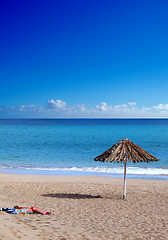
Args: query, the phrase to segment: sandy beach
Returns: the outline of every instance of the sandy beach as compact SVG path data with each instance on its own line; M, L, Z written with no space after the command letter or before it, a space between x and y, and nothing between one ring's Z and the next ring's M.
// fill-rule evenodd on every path
M0 207L13 207L14 205L27 206L36 206L42 209L52 210L51 216L25 214L11 215L4 212L0 212L0 239L5 240L26 239L42 239L77 240L120 239L134 239L139 240L150 239L154 240L163 239L168 239L168 181L163 181L127 179L127 200L122 200L123 188L123 179L118 178L78 176L51 176L6 174L0 173Z

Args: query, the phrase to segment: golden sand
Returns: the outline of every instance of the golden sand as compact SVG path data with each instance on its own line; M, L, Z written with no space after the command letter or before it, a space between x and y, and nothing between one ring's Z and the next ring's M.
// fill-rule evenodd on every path
M32 207L33 206L52 211L51 216L25 214L27 215L12 215L4 212L0 212L0 239L5 240L13 240L17 239L26 240L34 240L38 239L53 240L110 240L112 239L117 240L124 239L137 240L152 239L150 240L168 239L168 181L140 180L127 179L127 200L122 200L123 188L123 179L118 178L77 176L52 176L24 175L6 174L0 173L0 207L12 207L16 205Z

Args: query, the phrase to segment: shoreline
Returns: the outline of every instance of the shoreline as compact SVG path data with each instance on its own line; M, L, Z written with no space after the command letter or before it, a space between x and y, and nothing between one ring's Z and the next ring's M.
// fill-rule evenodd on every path
M4 168L6 169L0 169L1 170L0 173L6 174L33 175L53 176L91 176L115 178L123 178L124 174L122 173L114 173L96 172L83 171L61 170L51 170L53 171L47 170L36 170L28 169L10 169ZM168 180L168 175L164 174L157 175L147 174L131 174L127 173L127 179L133 179L160 180L164 180L164 181Z
M11 215L4 212L0 212L0 239L7 240L19 239L27 240L31 239L40 240L60 239L69 240L73 240L77 239L81 240L124 239L130 240L141 239L167 239L168 235L167 200L168 193L167 182L159 180L127 179L127 196L126 200L122 200L123 192L123 178L117 178L98 176L68 176L9 174L0 172L0 207L12 207L15 205L31 207L35 206L41 209L49 210L53 213L49 216L28 214Z
M96 179L103 179L103 181L111 182L115 181L114 180L119 182L120 180L122 183L123 179L123 175L122 175L119 177L113 176L95 175L65 175L61 174L56 175L38 174L34 174L28 173L30 174L18 173L6 173L2 171L0 171L0 181L7 181L8 179L8 177L14 180L15 180L18 178L19 180L24 179L26 179L28 182L31 178L32 179L43 182L43 180L51 179L52 182L54 178L55 180L60 179L64 180L67 179L68 179L72 180L73 178L76 180L74 181L83 179L86 180L88 179L88 181ZM161 179L137 178L126 178L127 181L134 182L144 181L145 182L151 181L155 182L160 181L166 182L165 179Z

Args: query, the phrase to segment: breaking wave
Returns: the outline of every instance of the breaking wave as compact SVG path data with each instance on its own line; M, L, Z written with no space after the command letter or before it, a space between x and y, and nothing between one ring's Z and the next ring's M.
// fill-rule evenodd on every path
M26 170L45 171L65 171L84 172L92 172L99 173L118 174L123 174L124 172L124 168L122 167L116 167L112 168L108 167L39 167L21 166L16 167L18 166L13 167L9 166L4 166L4 165L0 167L3 169L11 169ZM127 174L152 175L168 175L168 168L152 168L134 167L127 167Z

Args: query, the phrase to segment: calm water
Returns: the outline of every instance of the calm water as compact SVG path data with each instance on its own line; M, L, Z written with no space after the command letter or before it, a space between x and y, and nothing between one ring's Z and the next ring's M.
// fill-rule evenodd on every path
M12 120L4 120L0 119L0 168L4 170L18 170L31 171L36 170L36 173L44 171L48 174L53 174L57 171L64 171L65 175L70 172L88 175L88 172L97 173L119 174L123 173L123 164L115 163L107 163L95 162L94 158L122 139L128 138L129 139L151 153L151 154L160 159L160 162L128 164L127 174L142 174L153 175L168 174L168 119L56 119Z

